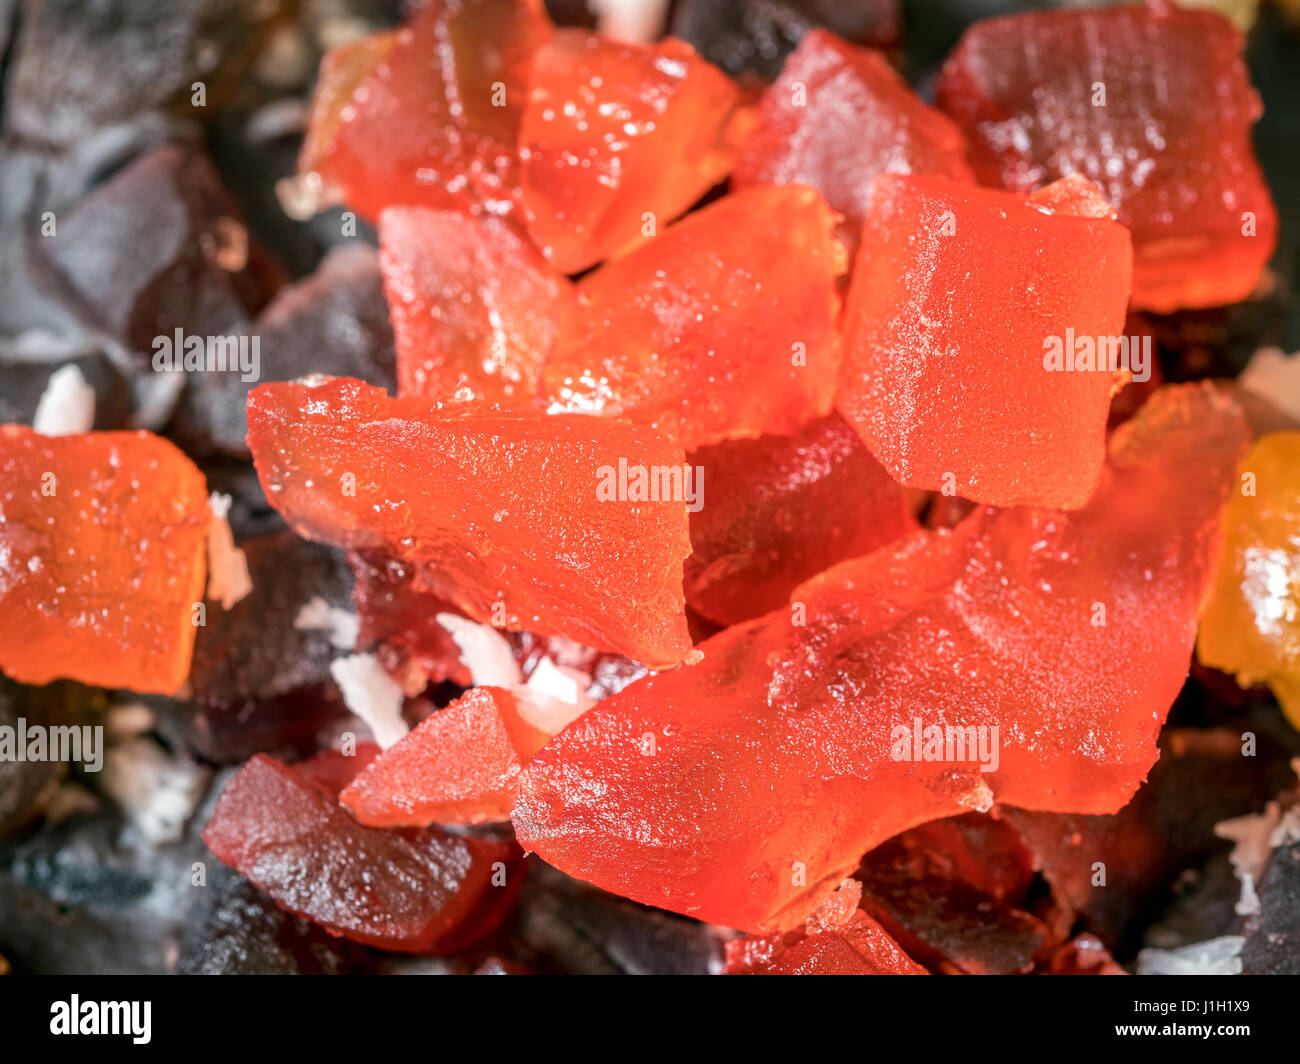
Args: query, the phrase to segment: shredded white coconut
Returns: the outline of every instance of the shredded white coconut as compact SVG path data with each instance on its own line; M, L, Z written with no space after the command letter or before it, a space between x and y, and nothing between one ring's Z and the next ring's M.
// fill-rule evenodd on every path
M104 766L97 782L104 792L122 807L129 821L151 842L159 844L177 841L205 793L210 774L208 770L190 761L171 755L150 738L137 737L109 747L104 756Z
M230 496L214 492L209 497L209 506L213 518L209 527L207 542L208 564L208 581L207 598L219 601L223 609L228 610L253 591L245 553L236 546L227 518L231 501Z
M439 613L435 619L450 635L460 652L462 662L470 672L473 684L512 688L523 683L523 676L510 643L500 632L489 626L477 623L455 614Z
M75 364L68 364L52 374L38 402L33 419L33 430L47 436L58 436L89 432L94 424L96 396L93 388Z
M1147 948L1140 951L1137 960L1137 974L1142 975L1238 975L1244 967L1240 955L1245 942L1243 936L1224 936L1202 942L1168 950Z
M649 43L658 39L663 33L666 22L668 0L589 0L589 7L596 16L598 32L604 36L629 43Z
M364 653L338 658L330 666L331 674L338 685L349 710L366 723L380 747L386 749L406 735L409 729L402 717L403 693L374 654Z
M294 627L303 630L324 632L332 645L341 650L350 650L355 647L359 636L360 622L356 614L330 604L322 596L313 596L299 611L294 621Z

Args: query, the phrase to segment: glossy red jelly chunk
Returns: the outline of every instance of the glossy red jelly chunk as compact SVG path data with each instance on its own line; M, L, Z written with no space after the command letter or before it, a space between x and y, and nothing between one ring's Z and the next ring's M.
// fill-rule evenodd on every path
M400 560L421 562L421 590L445 598L474 619L501 627L564 635L594 648L621 652L656 668L677 663L689 651L680 568L689 551L686 508L680 499L661 499L662 471L682 471L684 453L658 433L620 422L586 417L441 412L419 397L395 399L354 379L321 379L319 383L272 383L257 388L248 398L249 444L268 499L300 534L348 548L380 550Z
M435 830L386 830L361 826L329 791L348 775L338 756L320 769L298 770L261 753L249 761L225 787L202 837L212 852L272 898L278 905L353 941L388 950L419 953L448 952L492 930L515 879L513 845L448 834Z
M195 635L193 609L204 597L206 535L210 519L204 477L172 443L144 432L108 432L49 437L17 425L0 426L0 618L0 671L23 683L42 684L64 677L93 685L172 695L187 679Z
M646 677L592 708L549 743L523 770L514 820L520 842L565 872L616 893L716 923L762 934L797 926L874 845L927 820L1005 802L1030 808L1106 814L1124 806L1156 758L1156 733L1187 672L1198 612L1215 559L1218 515L1247 435L1239 409L1207 385L1165 389L1115 433L1107 472L1097 496L1079 512L982 507L952 532L918 532L898 546L838 566L794 590L790 607L724 631L701 644L702 662Z
M935 92L939 106L953 116L971 138L977 173L984 182L1026 193L1066 175L1082 175L1098 185L1134 238L1133 306L1162 312L1234 302L1250 296L1276 243L1277 216L1252 148L1251 127L1262 111L1241 57L1242 36L1219 14L1157 4L1034 13L980 21L968 30L944 67Z
M478 686L425 720L363 771L340 796L340 800L351 808L360 822L374 826L426 826L434 822L468 824L509 819L520 768L551 738L522 717L514 695L500 688Z
M737 160L732 180L735 188L753 184L807 184L821 191L832 208L845 217L841 233L853 248L868 211L872 178L881 173L933 174L974 183L965 136L948 117L920 100L881 52L854 46L821 29L807 33L758 103L756 124Z
M728 129L739 95L725 75L702 59L687 44L670 38L654 45L637 45L601 38L580 29L560 29L538 51L531 69L530 92L519 129L523 155L523 199L532 238L561 271L574 274L648 239L725 177L732 163Z
M347 203L374 220L385 206L400 204L482 206L498 214L514 207L519 183L518 136L530 59L552 29L538 0L429 0L390 43L382 37L367 50L358 49L340 58L338 72L326 85L332 97L315 107L309 145L322 144L307 159L326 181L338 184ZM368 63L374 64L337 111L333 100Z
M797 431L806 421L830 412L839 357L835 279L844 269L843 251L833 237L834 215L817 191L794 187L753 187L733 194L683 219L654 241L594 271L581 282L573 325L562 337L543 377L550 410L600 414L654 426L677 437L687 450L724 439Z
M686 601L697 612L724 627L782 607L796 585L839 562L869 553L917 527L901 491L838 413L809 423L795 435L723 442L691 453L690 460L704 470L707 504L690 516L692 553L685 566Z
M876 179L872 213L866 223L845 313L845 347L838 406L885 468L902 484L998 505L1082 506L1096 487L1105 455L1105 432L1110 396L1125 378L1107 367L1122 360L1109 355L1111 339L1122 337L1131 275L1131 253L1127 231L1107 217L1095 190L1079 179L1044 190L1034 199L930 177L884 175Z
M389 208L381 214L379 234L384 286L395 333L399 395L421 395L438 402L471 401L507 408L531 409L536 401L542 368L554 347L572 299L572 287L511 224L490 216L472 217L455 212L425 208Z

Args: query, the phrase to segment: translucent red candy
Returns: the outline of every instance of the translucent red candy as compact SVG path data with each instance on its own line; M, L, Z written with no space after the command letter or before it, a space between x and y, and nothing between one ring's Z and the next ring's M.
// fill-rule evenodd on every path
M842 234L854 248L869 205L871 180L880 173L912 173L933 174L973 183L975 178L967 159L968 147L963 133L947 116L923 103L879 51L852 46L822 29L807 33L758 104L756 125L738 157L733 178L735 188L753 184L805 184L817 188L845 219Z
M917 527L901 491L838 413L813 421L794 435L723 442L692 453L689 459L703 470L708 503L690 516L692 553L685 566L685 590L687 603L700 614L725 627L781 607L798 584L839 562L869 553Z
M939 106L953 116L972 139L976 170L982 180L1024 193L1064 176L1080 174L1097 184L1132 234L1134 247L1134 306L1163 312L1239 301L1252 292L1276 242L1277 217L1251 145L1251 127L1262 111L1241 56L1242 36L1219 14L1159 4L1036 13L980 21L970 28L945 64L935 92Z
M434 713L362 771L340 797L362 823L374 826L425 826L434 822L464 824L508 820L515 796L516 781L523 765L551 738L522 717L514 695L500 688L481 686L467 692L447 708Z
M920 822L1001 801L1029 808L1107 814L1125 805L1156 758L1156 732L1186 676L1199 608L1217 552L1217 519L1247 434L1239 409L1207 385L1164 389L1114 435L1108 471L1095 498L1079 512L981 508L952 532L921 532L890 549L836 567L795 590L790 607L724 631L701 644L702 663L644 678L595 706L546 745L522 772L514 820L520 842L565 872L631 898L746 931L764 933L796 927L873 846Z
M0 669L14 680L34 685L65 677L93 685L172 695L187 679L195 635L193 608L203 601L206 535L210 519L204 478L191 461L169 442L145 432L104 432L50 438L18 425L0 426L0 618Z
M650 243L595 270L580 283L578 307L543 375L550 410L600 414L654 426L677 437L687 450L728 438L795 432L810 419L830 412L839 357L835 280L844 268L843 250L833 237L835 216L818 193L802 186L751 188L732 194L685 218Z
M226 784L202 838L216 856L244 876L284 908L352 940L387 950L421 953L450 952L493 929L513 891L515 849L511 844L464 836L451 836L434 829L386 830L362 826L335 799L350 773L346 762L363 760L326 753L323 764L292 767L259 753Z
M314 105L304 164L317 170L323 180L339 185L346 203L373 220L385 206L399 204L482 206L497 213L509 210L515 204L518 182L518 135L530 57L552 30L539 0L429 0L399 32L348 48L327 70L326 95Z
M1042 190L1030 198L931 177L885 175L877 178L845 312L845 347L838 406L888 472L907 487L935 490L999 506L1034 505L1076 508L1095 490L1104 459L1107 412L1111 394L1125 378L1110 371L1109 339L1122 336L1131 277L1129 234L1109 217L1095 189L1078 179Z
M560 29L538 51L531 69L530 91L519 131L523 157L522 192L529 229L536 243L563 273L576 273L645 241L725 177L732 163L728 131L739 94L724 74L702 59L686 43L670 38L654 45L635 45L604 39L579 29Z
M571 284L545 261L529 241L504 220L426 208L389 208L381 214L379 235L384 287L394 327L400 395L421 395L440 402L472 401L508 408L531 409L536 401L543 363L551 353L573 296Z
M397 559L420 562L420 590L440 596L484 624L567 636L588 646L626 654L655 668L675 664L689 652L680 569L689 549L686 509L681 500L661 499L659 471L682 471L684 452L656 432L615 421L584 417L440 412L420 398L391 399L381 390L347 378L319 383L273 383L256 388L248 400L249 445L268 499L300 534L349 548L380 550Z

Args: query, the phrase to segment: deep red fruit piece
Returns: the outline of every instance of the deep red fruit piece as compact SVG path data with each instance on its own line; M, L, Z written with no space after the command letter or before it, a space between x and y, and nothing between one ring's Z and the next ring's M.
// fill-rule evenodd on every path
M347 378L316 383L273 383L257 388L248 399L249 445L268 499L300 534L352 549L373 549L420 565L420 590L447 599L472 618L501 627L562 635L598 649L618 651L656 668L677 663L689 652L680 569L690 550L684 502L662 497L653 470L682 470L685 454L661 435L623 423L598 418L438 411L421 398L390 399L383 391ZM601 489L617 480L620 462L648 474L607 500ZM644 498L635 485L655 490Z
M468 208L476 204L498 214L514 207L518 189L518 133L531 57L552 30L539 0L430 0L391 41L386 33L364 46L351 46L328 72L327 97L315 106L305 165L313 165L325 182L339 185L346 203L375 220L384 207L403 203Z
M582 280L572 327L563 334L543 377L550 410L619 417L660 428L691 449L724 439L797 431L806 421L830 412L839 357L837 276L844 271L844 253L833 237L834 214L815 190L795 186L750 188L728 196L677 223L652 242L601 267Z
M210 520L204 477L172 443L145 432L108 432L49 437L17 425L0 426L0 654L0 668L13 679L34 685L65 677L98 686L164 694L176 693L188 674L195 635L194 607L203 600L206 534Z
M551 738L522 717L514 695L500 688L477 687L426 719L373 763L339 796L362 823L374 826L425 826L434 822L466 824L509 819L521 767Z
M514 820L520 842L562 870L597 886L711 922L760 933L796 927L873 846L923 821L1004 802L1037 809L1100 813L1122 808L1156 758L1156 732L1186 676L1197 616L1217 553L1217 520L1247 434L1236 405L1206 385L1164 389L1114 435L1108 472L1096 497L1079 512L981 508L952 532L919 532L897 546L838 566L794 590L791 607L725 630L700 645L701 663L646 677L597 705L552 740L523 770Z
M1075 508L1085 503L1096 487L1105 455L1105 433L1110 396L1125 378L1110 370L1109 339L1122 337L1131 275L1131 253L1127 231L1108 217L1095 189L1078 179L1028 198L930 177L884 175L875 180L872 212L866 223L845 313L845 346L838 406L880 462L902 484L1001 506L1038 505ZM1093 357L1089 366L1081 358L1085 344Z
M754 184L808 184L822 192L830 206L845 217L840 235L854 248L869 208L871 180L880 173L932 174L972 183L976 180L967 159L968 148L964 134L947 116L922 102L880 52L851 45L822 29L809 32L783 66L780 77L766 89L758 105L756 125L737 159L732 183L736 188Z
M1024 14L980 21L967 31L943 68L936 90L937 101L969 134L980 180L1025 193L1068 175L1082 175L1097 184L1132 234L1134 247L1133 306L1162 312L1234 302L1250 296L1276 244L1277 216L1252 148L1251 127L1262 111L1241 56L1242 36L1218 13L1188 10L1164 2L1147 5Z
M765 436L752 440L728 441L691 453L690 460L704 470L707 504L689 517L693 552L685 567L686 600L695 611L723 626L754 618L784 605L796 585L839 562L870 553L916 528L902 491L838 413L812 422L793 436Z
M513 846L465 836L451 836L436 830L386 830L363 827L327 791L347 773L334 764L301 772L265 755L257 755L228 783L203 834L204 841L219 858L250 880L282 907L354 941L384 949L406 952L448 952L490 931L513 884Z
M576 29L560 29L538 51L531 69L530 90L519 133L524 159L522 179L527 222L534 241L561 272L576 273L647 240L726 175L732 163L728 129L739 95L725 75L697 56L688 44L670 38L653 45L626 44Z
M385 294L392 314L396 345L399 395L422 395L437 402L471 401L503 408L531 409L536 401L543 365L554 347L573 298L572 285L546 262L525 236L504 220L425 208L389 208L381 214L379 232Z

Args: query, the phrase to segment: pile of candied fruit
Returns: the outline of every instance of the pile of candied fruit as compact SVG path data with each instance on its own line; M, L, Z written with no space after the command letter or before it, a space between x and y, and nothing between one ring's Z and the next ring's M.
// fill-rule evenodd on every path
M197 234L214 275L187 274L186 328L237 304L263 360L253 380L209 364L186 365L184 392L156 430L54 425L57 381L41 397L45 416L0 427L0 710L34 718L39 692L98 692L78 722L121 722L123 707L152 707L170 748L215 787L187 811L246 920L271 920L322 967L409 953L491 972L549 970L547 918L616 958L646 921L663 949L632 966L750 974L1117 973L1220 963L1223 970L1300 970L1300 927L1274 923L1300 884L1300 803L1292 767L1300 730L1300 367L1266 350L1240 376L1183 358L1187 335L1275 299L1278 215L1251 142L1262 103L1246 72L1241 31L1217 12L1166 3L1013 14L971 24L921 99L899 71L897 5L860 3L863 19L828 25L794 2L776 60L712 31L702 3L679 4L664 34L557 24L539 0L426 0L399 26L342 40L323 55L286 204L340 221L346 238L305 281L278 287L256 247L219 225ZM202 163L169 146L94 189L34 254L131 351L172 332L144 296L125 309L113 286L181 285L180 272L85 267L74 248L150 181L229 221L238 214ZM1237 916L1222 950L1141 924L1183 869L1216 859ZM142 780L137 736L109 750L107 768L128 807ZM197 937L231 934L232 901L201 916ZM1234 781L1202 798L1207 777Z

